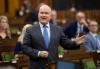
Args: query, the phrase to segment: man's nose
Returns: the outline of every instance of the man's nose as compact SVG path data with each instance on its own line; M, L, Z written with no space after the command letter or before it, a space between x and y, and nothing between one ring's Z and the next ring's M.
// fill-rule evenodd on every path
M43 16L47 15L45 14L41 15Z

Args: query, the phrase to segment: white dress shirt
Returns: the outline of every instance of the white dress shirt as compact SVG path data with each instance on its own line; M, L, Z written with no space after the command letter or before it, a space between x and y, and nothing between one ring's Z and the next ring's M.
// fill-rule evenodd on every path
M50 24L49 23L45 26L47 26L48 36L50 42ZM44 25L43 24L39 22L40 27L42 35L43 35L44 28L43 27ZM38 55L39 57L40 52L39 50Z
M50 39L50 27L49 23L45 26L47 26L48 35L49 41ZM43 36L44 26L43 28L44 25L39 22L42 34Z
M78 22L77 25L78 26L77 29L77 33L82 33L80 32L84 30L83 29L84 25L80 25ZM80 28L81 28L81 29L80 30Z

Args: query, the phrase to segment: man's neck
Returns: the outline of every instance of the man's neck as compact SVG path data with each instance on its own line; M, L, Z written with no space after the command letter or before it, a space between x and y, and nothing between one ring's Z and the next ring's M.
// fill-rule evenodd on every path
M43 25L47 25L49 23L38 22L41 23Z
M77 22L78 26L83 26L83 24L78 23Z
M43 25L49 25L49 22L47 23L38 22Z
M92 32L93 34L97 34L97 32Z

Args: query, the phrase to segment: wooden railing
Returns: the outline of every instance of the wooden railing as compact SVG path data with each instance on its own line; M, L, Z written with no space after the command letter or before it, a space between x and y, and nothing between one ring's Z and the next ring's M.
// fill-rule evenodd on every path
M2 52L5 51L3 52L8 51L14 51L15 45L16 47L17 38L14 38L10 39L4 39L0 40L0 52Z
M92 57L92 56L90 52L86 52L84 48L84 46L80 46L80 49L76 50L65 50L64 56L63 59L67 61L72 61L79 62L83 59L93 58Z
M100 57L99 55L95 53L95 54L87 52L85 50L83 46L82 47L81 45L79 50L66 50L63 58L61 58L65 61L70 61L79 62L83 59L93 58L96 62L98 59L100 60L99 56ZM12 52L11 51L13 52L17 41L17 38L12 39L0 40L0 52L8 52L6 51L10 52L8 51ZM29 58L26 58L24 54L22 54L19 59L18 62L19 65L17 66L21 67L21 68L26 66L27 68L28 64L28 61L27 63L28 59ZM51 64L53 67L54 69L54 64Z

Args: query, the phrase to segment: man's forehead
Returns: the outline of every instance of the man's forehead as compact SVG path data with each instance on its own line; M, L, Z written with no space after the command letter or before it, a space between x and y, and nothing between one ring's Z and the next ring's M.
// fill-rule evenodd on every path
M77 13L77 16L85 16L85 14L81 12Z
M99 24L97 22L93 21L89 24Z
M51 8L49 7L50 6L44 5L40 7L39 11L46 11L51 12Z

